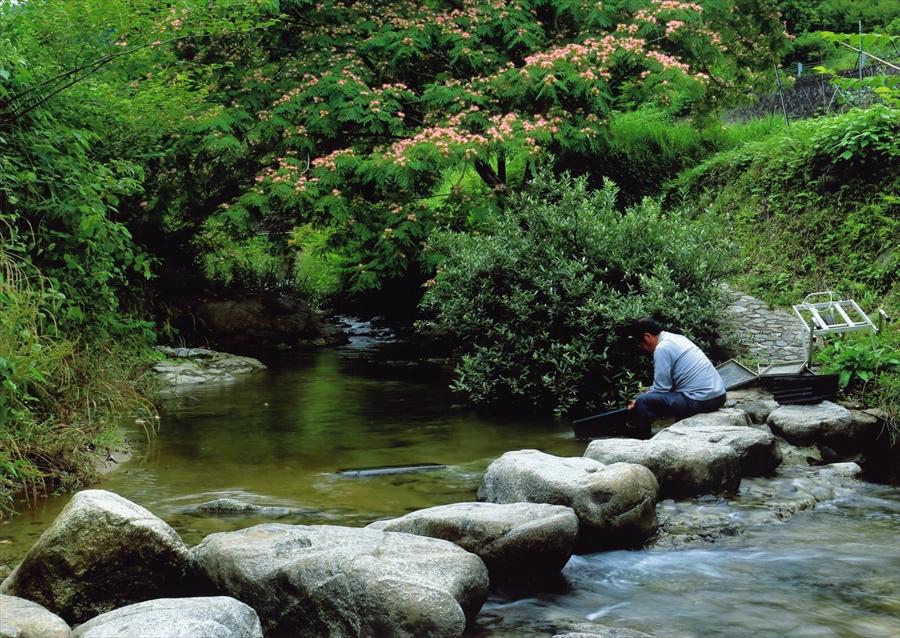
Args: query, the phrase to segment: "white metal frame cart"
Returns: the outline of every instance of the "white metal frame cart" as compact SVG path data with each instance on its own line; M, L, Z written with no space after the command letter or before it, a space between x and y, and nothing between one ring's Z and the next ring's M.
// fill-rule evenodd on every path
M812 365L815 337L864 330L874 335L880 330L852 299L840 299L833 290L808 294L802 303L791 306L802 326L803 336L805 338L806 362L808 366ZM884 311L880 310L880 321L886 318Z

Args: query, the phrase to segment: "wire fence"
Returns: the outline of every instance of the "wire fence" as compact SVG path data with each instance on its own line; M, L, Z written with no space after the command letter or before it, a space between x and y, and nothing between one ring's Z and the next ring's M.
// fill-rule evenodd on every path
M725 114L725 121L738 122L765 117L781 112L786 120L806 118L843 111L856 106L868 106L880 99L871 88L860 87L849 90L840 86L841 81L833 81L832 75L816 70L823 62L794 62L789 67L775 68L775 80L770 93L758 95L752 103L732 109ZM894 38L887 45L866 51L861 40L858 48L844 43L837 43L855 52L855 61L833 71L836 78L859 79L900 75L900 52Z
M770 116L777 112L783 112L788 119L800 119L838 112L857 106L865 106L877 100L877 96L870 90L857 90L849 91L838 87L827 74L814 72L806 75L802 75L791 83L785 78L788 84L779 91L776 85L771 93L761 95L751 104L732 109L724 116L727 122L740 122ZM845 70L836 74L845 78L872 77L882 75L900 75L900 71L895 67L882 64L874 64L863 68L861 74L858 69Z

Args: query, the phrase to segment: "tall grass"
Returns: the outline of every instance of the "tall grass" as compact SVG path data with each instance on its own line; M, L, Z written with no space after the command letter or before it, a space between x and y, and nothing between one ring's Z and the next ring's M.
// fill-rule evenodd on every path
M716 120L697 121L687 118L673 118L669 113L651 108L630 112L612 113L604 136L596 142L597 149L588 157L557 158L559 166L577 174L587 174L598 187L605 176L615 182L625 203L633 203L645 196L655 196L663 190L666 183L683 171L698 164L719 152L737 147L765 136L784 130L785 124L781 117L773 116L737 124L724 124ZM446 199L456 191L475 196L490 191L470 164L462 164L446 171L425 204L433 208L441 207ZM527 175L528 151L524 147L518 152L507 153L506 162L507 183L512 191L520 190Z
M72 489L94 479L96 454L120 442L118 424L123 415L134 413L153 417L153 407L146 399L149 389L142 343L87 343L60 335L54 322L53 309L58 297L50 282L29 263L9 227L0 227L0 517L12 513L17 495L29 501L58 489Z
M766 118L739 125L724 125L717 121L697 121L687 118L677 119L666 113L655 109L644 109L633 112L617 113L610 118L608 132L594 161L596 171L610 178L620 186L626 199L634 201L642 197L657 195L667 182L684 170L694 166L718 152L739 146L766 133L783 128L785 124L776 118Z

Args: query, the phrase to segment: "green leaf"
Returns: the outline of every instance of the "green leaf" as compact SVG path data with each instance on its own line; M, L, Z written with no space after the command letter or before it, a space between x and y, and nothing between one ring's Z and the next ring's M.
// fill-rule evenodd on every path
M839 386L842 388L846 388L849 383L852 373L849 369L844 369L839 372Z

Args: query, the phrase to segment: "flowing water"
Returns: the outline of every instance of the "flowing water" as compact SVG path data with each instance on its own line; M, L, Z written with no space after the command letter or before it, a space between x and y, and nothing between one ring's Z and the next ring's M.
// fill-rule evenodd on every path
M359 525L432 505L472 500L487 463L509 449L537 448L558 455L581 455L585 445L573 439L568 425L550 420L494 420L456 406L441 367L409 359L383 334L359 334L348 346L300 356L279 368L223 386L195 387L174 397L162 409L159 435L150 444L135 436L135 458L106 477L100 485L142 505L171 524L190 545L210 533L238 529L273 519L286 523ZM900 489L856 482L854 487L782 523L750 525L740 534L709 544L609 552L573 557L558 580L534 592L493 592L469 634L481 637L537 637L593 623L644 631L658 637L763 636L900 638ZM0 564L14 565L59 512L69 497L43 499L38 507L0 525ZM273 509L253 515L198 515L193 507L224 496ZM447 467L434 471L358 478L339 475L341 469L436 462Z

